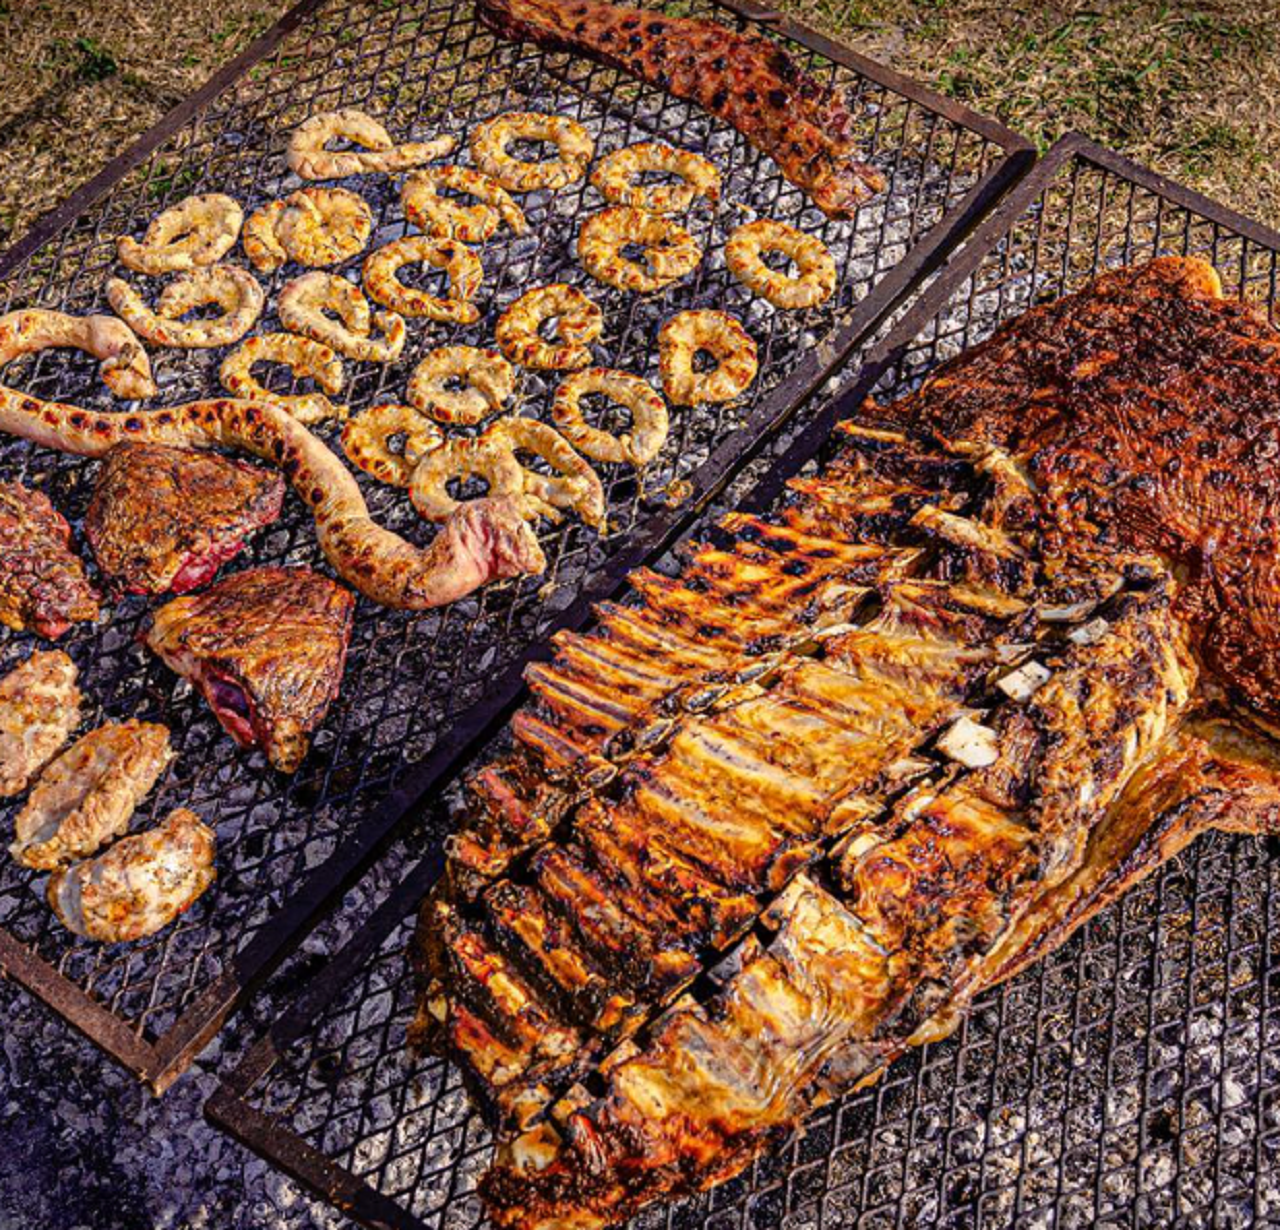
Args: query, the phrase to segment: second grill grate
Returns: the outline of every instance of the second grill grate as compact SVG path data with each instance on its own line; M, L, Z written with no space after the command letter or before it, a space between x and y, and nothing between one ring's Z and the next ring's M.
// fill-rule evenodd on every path
M695 230L709 255L695 275L658 297L640 298L592 287L606 311L606 334L596 360L656 378L655 329L683 307L715 307L738 313L757 341L762 375L746 399L732 405L674 414L669 443L641 482L627 466L604 474L610 529L601 537L573 523L543 533L547 575L486 590L443 610L414 616L360 603L343 688L299 773L286 780L231 745L200 700L136 644L150 607L138 598L117 603L104 626L82 627L66 639L91 703L88 721L134 715L170 725L178 757L136 823L143 825L176 805L192 807L219 832L219 881L194 910L153 939L123 948L76 943L51 919L36 876L0 862L0 959L6 969L154 1087L162 1088L184 1069L253 982L299 939L314 916L515 693L519 666L555 627L579 623L628 567L661 546L937 262L1027 164L1027 144L1006 130L786 21L697 0L688 10L771 33L820 79L849 88L865 152L890 185L847 223L828 223L734 132L665 94L580 59L501 41L480 26L466 0L316 4L310 0L285 21L284 38L175 132L168 122L149 156L76 221L54 220L7 271L3 304L101 312L117 235L139 233L154 214L194 192L230 192L249 210L296 187L282 156L288 130L314 112L355 105L383 117L395 135L466 134L485 117L516 108L572 115L592 132L600 153L656 137L704 152L721 166L729 206L699 215ZM500 310L533 285L561 280L589 284L572 251L580 220L604 202L584 183L524 198L532 233L484 247L483 317L468 330L416 323L401 361L393 365L351 364L343 398L354 411L402 396L409 373L426 349L455 342L489 346ZM725 233L741 216L736 206L794 222L823 238L837 259L839 290L824 308L797 314L774 313L730 278L721 255ZM0 442L0 472L45 490L74 522L87 505L97 465L11 442ZM4 382L43 397L116 410L87 362L48 352L9 365ZM283 517L235 564L321 565L310 519L292 496ZM164 403L219 395L217 368L224 351L164 351L153 356ZM394 181L370 175L344 182L374 208L376 247L406 233ZM381 524L420 540L428 535L401 492L360 479ZM518 391L523 412L546 420L553 383L530 373ZM0 650L0 669L26 655L30 640L14 636ZM296 269L288 267L266 287L270 298Z
M1280 1046L1275 987L1280 971L1279 873L1268 841L1212 835L1202 839L1029 971L982 998L953 1038L917 1050L892 1067L879 1084L822 1109L782 1148L719 1189L672 1209L651 1209L637 1224L697 1227L1139 1226L1268 1224L1280 1214L1280 1122L1274 1090ZM430 859L409 871L400 888L259 1041L206 1107L211 1118L272 1162L367 1225L416 1230L479 1225L482 1215L473 1187L487 1164L490 1142L453 1066L405 1047L415 997L406 954L416 908L438 868ZM798 437L745 503L767 508L786 477L822 454L830 421L850 415L868 392L886 401L905 393L941 360L974 344L1032 304L1079 288L1098 272L1165 253L1201 255L1218 268L1227 293L1276 308L1280 237L1087 142L1071 137L1056 147L893 330L850 391Z

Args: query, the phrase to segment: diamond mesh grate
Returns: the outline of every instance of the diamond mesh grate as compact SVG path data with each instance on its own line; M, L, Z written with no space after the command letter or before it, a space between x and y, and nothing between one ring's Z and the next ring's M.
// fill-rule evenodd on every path
M1280 1221L1280 984L1280 844L1212 834L1158 871L1030 971L983 996L951 1039L921 1048L890 1069L880 1083L820 1110L782 1149L698 1200L644 1214L636 1226L738 1230L839 1228L1252 1226ZM405 1049L414 991L405 955L415 908L435 870L431 861L417 865L397 892L257 1044L207 1106L211 1119L369 1225L454 1230L482 1221L474 1184L488 1161L488 1140L450 1064ZM1076 288L1099 270L1165 252L1211 255L1230 290L1275 307L1280 239L1083 141L1070 138L1049 155L876 350L863 376L828 416L847 415L870 386L884 399L904 393L942 357L975 343L1031 302ZM820 431L808 427L746 503L765 503L778 478L812 456Z
M597 360L656 378L655 330L675 310L715 305L740 314L760 346L761 378L738 405L673 413L670 442L642 480L622 466L604 473L611 525L602 538L573 524L542 535L549 562L546 576L491 588L435 614L395 614L361 601L342 691L299 774L287 782L232 746L199 700L136 644L149 604L136 598L117 604L104 626L80 628L66 638L91 704L90 721L131 714L169 724L179 758L137 818L141 825L179 803L194 808L219 831L219 880L196 909L154 939L125 948L72 943L44 906L41 881L0 859L0 924L12 936L10 966L102 1044L160 1085L184 1064L259 965L279 955L306 920L279 921L282 907L321 895L306 878L324 864L328 894L422 788L414 773L447 731L482 725L473 706L556 624L585 618L587 596L608 590L623 567L693 512L774 421L790 412L1000 191L1026 155L1020 139L949 104L937 103L804 46L786 22L778 34L817 76L852 90L867 152L891 187L846 223L829 223L734 132L669 96L579 59L501 42L477 24L471 5L448 0L323 5L84 214L22 260L0 291L0 304L100 312L117 234L139 234L154 213L196 191L225 190L251 208L297 187L281 156L287 130L315 111L355 104L385 117L397 137L449 132L463 138L478 119L518 107L573 115L591 131L601 152L657 136L706 152L723 169L726 199L821 234L838 262L840 289L822 309L784 316L749 296L723 268L722 242L741 210L694 211L692 228L709 255L692 278L649 300L589 286L607 314ZM603 202L581 183L560 192L527 194L528 236L499 238L484 247L483 318L471 329L413 322L403 360L392 366L348 363L345 399L354 410L401 395L417 358L442 343L490 344L497 313L531 285L563 279L588 287L570 247L580 218ZM11 441L0 447L0 473L43 488L74 522L87 504L97 466ZM44 397L112 409L111 397L82 356L48 352L10 364L5 382ZM216 395L221 351L159 351L153 361L163 403ZM256 539L240 563L321 563L309 519L292 500L282 521ZM345 181L374 207L374 247L406 233L395 184L384 176ZM429 537L402 492L361 480L376 518L418 542ZM546 419L552 385L525 372L518 396L524 412ZM11 636L0 647L0 669L25 656L29 640ZM120 1033L94 1006L127 1024L129 1056L121 1052ZM290 266L269 281L269 293L297 271ZM692 12L715 12L708 0L695 0ZM360 841L334 852L353 829ZM269 310L258 331L276 327Z

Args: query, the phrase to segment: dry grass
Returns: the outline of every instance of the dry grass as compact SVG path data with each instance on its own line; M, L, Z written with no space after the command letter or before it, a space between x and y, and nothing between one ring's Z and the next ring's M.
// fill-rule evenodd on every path
M246 45L286 7L284 0L0 0L0 43L6 50L0 97L0 247L20 234Z
M1217 0L1173 3L1156 0L845 0L781 0L805 18L947 94L997 116L1044 147L1074 128L1275 226L1280 226L1280 0Z
M1228 0L1175 4L1139 0L841 0L782 0L798 14L903 70L1031 135L1042 147L1074 127L1275 225L1280 225L1280 0ZM247 43L285 7L285 0L0 0L0 36L6 49L5 85L0 93L0 245L21 232Z

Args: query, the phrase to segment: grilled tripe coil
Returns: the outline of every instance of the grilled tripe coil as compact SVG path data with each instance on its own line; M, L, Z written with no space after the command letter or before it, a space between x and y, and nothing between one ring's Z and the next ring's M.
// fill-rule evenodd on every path
M835 263L823 242L787 224L771 219L761 219L740 226L732 233L725 246L726 265L737 279L776 307L787 310L796 310L818 306L832 296L838 279ZM762 258L765 252L780 252L795 262L798 272L795 276L769 267Z
M458 345L438 348L429 352L415 368L406 390L406 399L421 412L442 423L473 425L501 409L515 389L515 371L498 351ZM463 388L453 388L455 381L463 381Z
M286 154L286 163L299 177L309 180L325 180L364 174L400 172L448 155L457 144L453 136L442 136L427 142L409 142L397 145L383 125L363 111L352 107L312 115L291 132ZM345 140L364 147L359 150L328 150L327 142L336 139Z
M581 179L594 152L594 141L582 125L567 117L528 112L503 113L485 121L474 130L471 137L472 156L478 168L510 192L524 193L540 189L556 189ZM513 140L544 141L555 145L560 155L558 159L530 162L515 158L506 149Z
M247 270L229 265L216 265L181 274L164 288L152 310L135 289L122 279L112 277L107 284L107 297L112 307L137 335L154 345L184 348L212 348L233 344L245 336L261 315L265 302L265 295L258 281ZM218 306L222 312L217 318L182 320L186 313L204 306Z
M465 243L478 244L490 240L504 223L515 236L527 233L528 225L522 210L506 190L496 180L474 169L455 165L444 165L424 169L407 177L401 192L401 202L406 216L413 225L432 236L453 238ZM452 197L440 195L441 187L474 197L475 204L464 204Z
M591 184L612 204L632 207L653 214L683 213L700 197L714 203L719 201L721 181L720 173L713 163L697 154L656 142L643 142L615 151L600 160L591 174ZM678 183L637 182L637 177L654 171L666 172L678 177Z
M234 397L270 402L280 406L300 423L311 424L345 416L345 407L336 405L329 399L341 392L345 379L341 359L330 347L314 340L289 333L276 332L251 337L224 358L219 371L220 382ZM273 363L288 366L295 379L309 377L324 391L298 394L279 394L269 391L253 374L253 367L259 363Z
M467 246L455 239L424 236L409 236L390 243L370 254L364 262L363 279L365 289L374 300L404 316L460 324L472 324L479 319L480 311L473 301L483 279L483 267L479 259ZM403 266L418 263L425 264L446 274L448 282L447 296L438 296L404 284L397 275Z
M662 325L658 337L660 370L664 391L669 401L677 405L728 402L741 395L754 381L758 367L755 342L736 318L726 313L712 310L691 310L678 313ZM717 366L705 372L695 370L694 359L698 351L706 351L717 359Z
M552 419L559 431L574 447L593 460L614 464L626 462L638 467L648 464L661 451L669 430L669 417L664 400L645 379L631 373L599 367L594 367L572 373L564 379L556 391L552 408ZM581 401L590 394L601 394L626 408L632 417L629 431L614 434L589 425L584 418Z
M602 310L583 292L565 283L557 283L535 288L523 294L502 313L495 330L495 336L501 350L511 362L530 368L570 370L587 366L591 360L589 345L601 335L604 321ZM551 343L543 338L540 331L543 324L554 317L556 341Z
M701 260L702 251L689 232L669 219L626 206L614 206L592 215L582 223L576 251L583 266L598 281L622 290L646 294L657 291L692 272ZM641 256L636 259L624 255L624 249L641 248Z
M233 248L240 234L244 216L241 206L231 197L221 193L210 193L189 197L166 209L151 221L141 241L123 235L117 241L117 251L121 263L135 272L153 276L187 271L215 264Z
M272 272L291 260L305 266L320 267L338 264L358 254L367 244L373 228L372 213L363 198L347 189L308 187L262 206L250 216L243 230L243 247L252 264L261 272Z
M361 289L343 277L323 271L313 271L290 280L280 291L276 307L281 324L289 331L321 343L344 356L357 361L389 363L399 358L405 344L406 330L404 318L393 311L372 313ZM382 337L371 336L372 325L382 332Z

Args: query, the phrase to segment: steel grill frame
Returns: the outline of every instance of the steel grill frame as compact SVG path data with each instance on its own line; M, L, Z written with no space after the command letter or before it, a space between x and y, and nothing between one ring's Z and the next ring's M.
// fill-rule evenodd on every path
M181 1074L220 1027L473 747L495 729L520 692L522 666L542 653L550 632L586 622L591 604L617 591L627 570L660 553L861 342L929 276L1033 160L1025 139L770 11L740 0L693 0L693 9L773 33L816 72L853 88L870 154L887 171L891 187L842 227L828 227L765 159L695 108L587 61L505 42L480 29L466 0L370 0L351 6L305 1L0 258L0 305L105 310L100 286L114 266L114 235L139 232L153 214L194 191L229 190L249 209L298 185L284 173L282 133L315 109L375 102L395 133L467 130L477 119L525 104L572 112L591 122L608 150L650 131L713 149L723 168L768 197L767 209L822 231L835 246L842 284L830 307L803 314L812 326L760 316L712 263L664 296L663 316L686 306L725 306L743 313L761 345L762 376L746 405L708 415L674 411L671 440L645 485L612 467L605 479L615 530L599 544L577 526L541 534L550 562L547 577L491 588L437 616L381 612L361 601L343 689L302 771L286 783L233 749L198 699L131 644L147 608L137 599L117 604L105 629L79 627L63 641L80 662L86 694L103 702L89 720L136 714L170 723L182 758L139 814L139 825L163 806L190 805L221 827L218 883L197 908L153 939L121 949L69 942L36 893L33 875L0 864L0 966L159 1093ZM588 280L566 249L571 229L598 201L580 184L548 202L527 198L538 239L530 257L500 243L481 300L503 306L519 292L564 270L579 285ZM73 521L84 509L92 463L0 441L0 472L44 486ZM356 409L396 393L427 346L489 338L495 308L471 331L412 324L405 358L390 370L349 362L348 399ZM37 394L114 409L87 364L37 357L10 381ZM237 563L320 563L309 521L292 498L280 523L257 536ZM164 402L218 394L215 352L168 351L154 356ZM655 307L608 292L597 295L622 337L608 352L616 366L657 361L644 342ZM378 223L370 248L405 231L385 176L345 180L373 203ZM417 520L398 493L361 480L376 517L412 535ZM29 637L0 641L0 670L25 651ZM272 291L297 270L289 267L268 281ZM695 233L711 239L712 222L702 216ZM558 583L545 600L534 591L546 580ZM543 392L529 399L545 419Z
M920 1048L894 1065L878 1084L822 1109L774 1155L760 1159L740 1177L678 1206L648 1210L633 1225L683 1230L962 1227L1143 1227L1278 1224L1280 1116L1280 842L1213 833L1201 838L1031 969L981 997L952 1038ZM410 1055L403 1043L414 996L405 950L417 905L442 867L438 850L410 868L397 888L227 1074L204 1108L210 1121L360 1223L383 1230L456 1230L482 1222L473 1183L488 1144L455 1069L440 1059ZM957 353L1036 300L1079 287L1095 270L1167 251L1204 253L1216 262L1228 292L1280 308L1280 235L1074 134L1055 145L888 333L844 392L776 448L776 460L735 506L758 512L777 502L787 478L822 457L833 423L854 413L868 394L884 399L910 390L941 358Z

